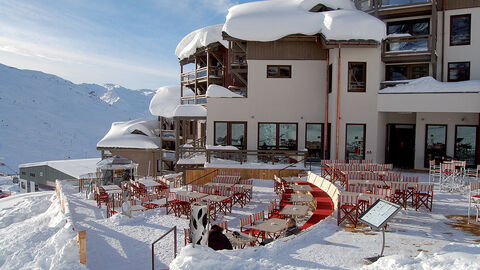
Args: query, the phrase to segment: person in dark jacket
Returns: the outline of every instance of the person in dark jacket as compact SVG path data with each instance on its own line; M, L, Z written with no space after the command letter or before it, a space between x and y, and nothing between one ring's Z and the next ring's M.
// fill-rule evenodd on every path
M293 218L288 218L286 222L286 226L285 228L280 235L274 238L268 238L264 240L259 244L262 246L266 246L264 245L268 244L281 237L287 237L289 236L298 234L300 231L296 224L296 220Z
M213 249L216 250L220 250L225 249L232 250L233 248L229 240L222 232L223 232L223 228L217 225L213 225L210 230L209 232L208 241L208 246Z

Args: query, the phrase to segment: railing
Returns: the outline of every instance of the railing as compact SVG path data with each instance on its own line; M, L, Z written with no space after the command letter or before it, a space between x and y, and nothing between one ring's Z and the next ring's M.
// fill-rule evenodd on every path
M206 151L207 150L203 147L189 147L181 146L178 148L179 152L179 158L183 158L186 159L191 158L196 155L200 154L204 155Z
M173 138L174 140L175 136L175 130L164 130L163 129L162 134L163 139L169 139Z
M400 7L404 6L407 7L411 5L429 4L432 3L432 0L356 0L355 3L358 9L359 9L366 12L378 9L393 7Z
M181 97L182 104L195 104L195 98L196 97L192 96ZM206 95L198 95L196 96L197 100L197 104L206 104L207 102L207 100Z
M403 55L409 55L421 53L431 52L432 39L432 35L420 35L416 36L392 37L387 38L384 42L382 47L384 56Z
M238 162L242 164L248 161L248 157L256 157L256 161L264 163L281 164L289 164L298 163L299 159L304 161L304 165L306 168L306 156L308 155L308 151L291 151L287 150L283 151L279 150L235 150L213 149L206 149L206 162L210 163L212 157L234 161Z
M174 233L174 258L176 257L177 249L177 227L175 226L173 227L163 235L152 243L151 245L152 249L152 270L154 270L154 245L159 241L162 239L171 232L173 231Z
M204 178L209 175L213 174L214 173L218 173L218 169L215 169L215 170L208 173L191 181L188 183L186 183L187 189L188 192L188 186L191 185L196 182Z
M302 162L306 162L308 158L308 156L307 156L301 160L300 159L297 163L291 164L279 170L278 175L279 178L283 178L281 176L281 172L285 171L286 170L291 167L295 166L299 163ZM312 162L310 158L309 165L309 169L311 172Z
M194 83L195 79L200 80L198 79L203 79L207 78L207 73L211 79L219 79L223 78L223 74L222 67L210 66L209 68L205 67L200 68L196 70L196 78L195 75L195 70L187 72L181 74L181 79L182 83Z

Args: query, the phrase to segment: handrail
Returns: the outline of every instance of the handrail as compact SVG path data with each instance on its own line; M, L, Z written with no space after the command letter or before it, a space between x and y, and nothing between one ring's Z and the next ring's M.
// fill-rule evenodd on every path
M152 270L154 270L154 247L155 243L156 243L162 239L171 232L173 231L174 233L174 258L176 257L177 249L177 228L178 227L174 226L159 238L156 240L151 244L152 248Z
M307 154L304 158L295 163L291 164L290 164L287 166L279 170L278 175L278 177L282 179L281 174L281 172L291 167L296 165L301 162L305 162L308 158L308 156ZM309 165L309 169L311 172L312 162L310 158Z
M215 172L218 172L218 169L215 169L215 170L208 173L188 183L186 183L187 189L188 192L188 185L189 185L209 175Z

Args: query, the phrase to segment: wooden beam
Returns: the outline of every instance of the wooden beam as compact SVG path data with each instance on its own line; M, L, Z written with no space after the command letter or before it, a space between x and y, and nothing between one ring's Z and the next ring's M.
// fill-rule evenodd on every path
M230 70L231 74L235 75L246 87L248 85L247 81L236 71L234 70Z
M210 76L209 76L210 74L210 61L211 63L210 57L210 53L211 52L207 51L207 79L206 77L207 83L207 88L210 84L210 78L209 80Z
M215 52L210 52L211 55L220 63L222 67L224 66L224 62L222 58L221 60L221 56L220 58Z

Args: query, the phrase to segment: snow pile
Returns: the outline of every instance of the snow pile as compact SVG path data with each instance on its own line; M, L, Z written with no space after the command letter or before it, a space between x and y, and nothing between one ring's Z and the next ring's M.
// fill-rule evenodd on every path
M196 53L197 49L205 47L216 42L218 42L224 46L224 47L228 48L228 42L223 39L222 34L222 30L223 24L208 26L204 28L199 29L192 32L183 38L177 46L175 52L176 56L181 60L187 58Z
M233 92L228 89L218 85L212 84L207 88L206 95L206 97L209 98L214 98L218 97L223 98L245 98L241 95L237 94Z
M380 94L387 93L476 93L480 92L480 80L475 80L456 82L441 82L436 80L432 77L428 76L429 77L424 77L410 81L408 84L401 84L391 87L386 88L379 91Z
M100 161L100 158L92 158L90 159L82 159L60 160L50 161L31 163L19 164L19 168L33 167L38 166L48 166L71 176L75 178L80 178L81 175L97 171L96 170L96 163Z
M159 137L156 136L156 130L159 130L159 122L155 119L139 119L125 122L116 122L112 123L110 131L97 143L97 147L127 148L140 149L155 149L159 147Z
M236 147L231 145L226 146L218 145L207 145L206 148L208 150L231 150L235 151L236 150L240 150Z
M207 115L207 110L204 106L196 104L185 104L181 105L178 105L175 110L173 114L174 117L206 117Z
M426 252L422 252L414 258L404 255L396 255L382 258L373 264L363 268L366 270L372 270L395 269L400 270L423 269L448 270L455 269L480 269L480 245L476 244L468 244L450 243L439 252L430 255Z
M11 196L0 201L0 268L5 270L14 269L86 269L79 262L78 245L74 239L77 233L73 230L72 223L66 221L64 214L62 213L59 200L53 192L38 192Z
M180 86L165 86L157 89L157 90L150 103L149 109L152 115L161 116L167 118L173 117L173 113L176 107L176 106L180 104L181 92ZM193 96L194 94L190 89L185 87L183 90L183 96Z
M380 43L386 36L386 30L385 23L380 20L361 11L355 10L351 1L295 0L282 0L280 1L271 0L267 1L252 2L239 5L230 8L223 29L229 35L239 39L253 41L273 41L289 35L296 34L313 35L321 33L327 40L374 40ZM342 8L344 9L319 12L310 12L310 10L318 4L322 4L336 8Z

